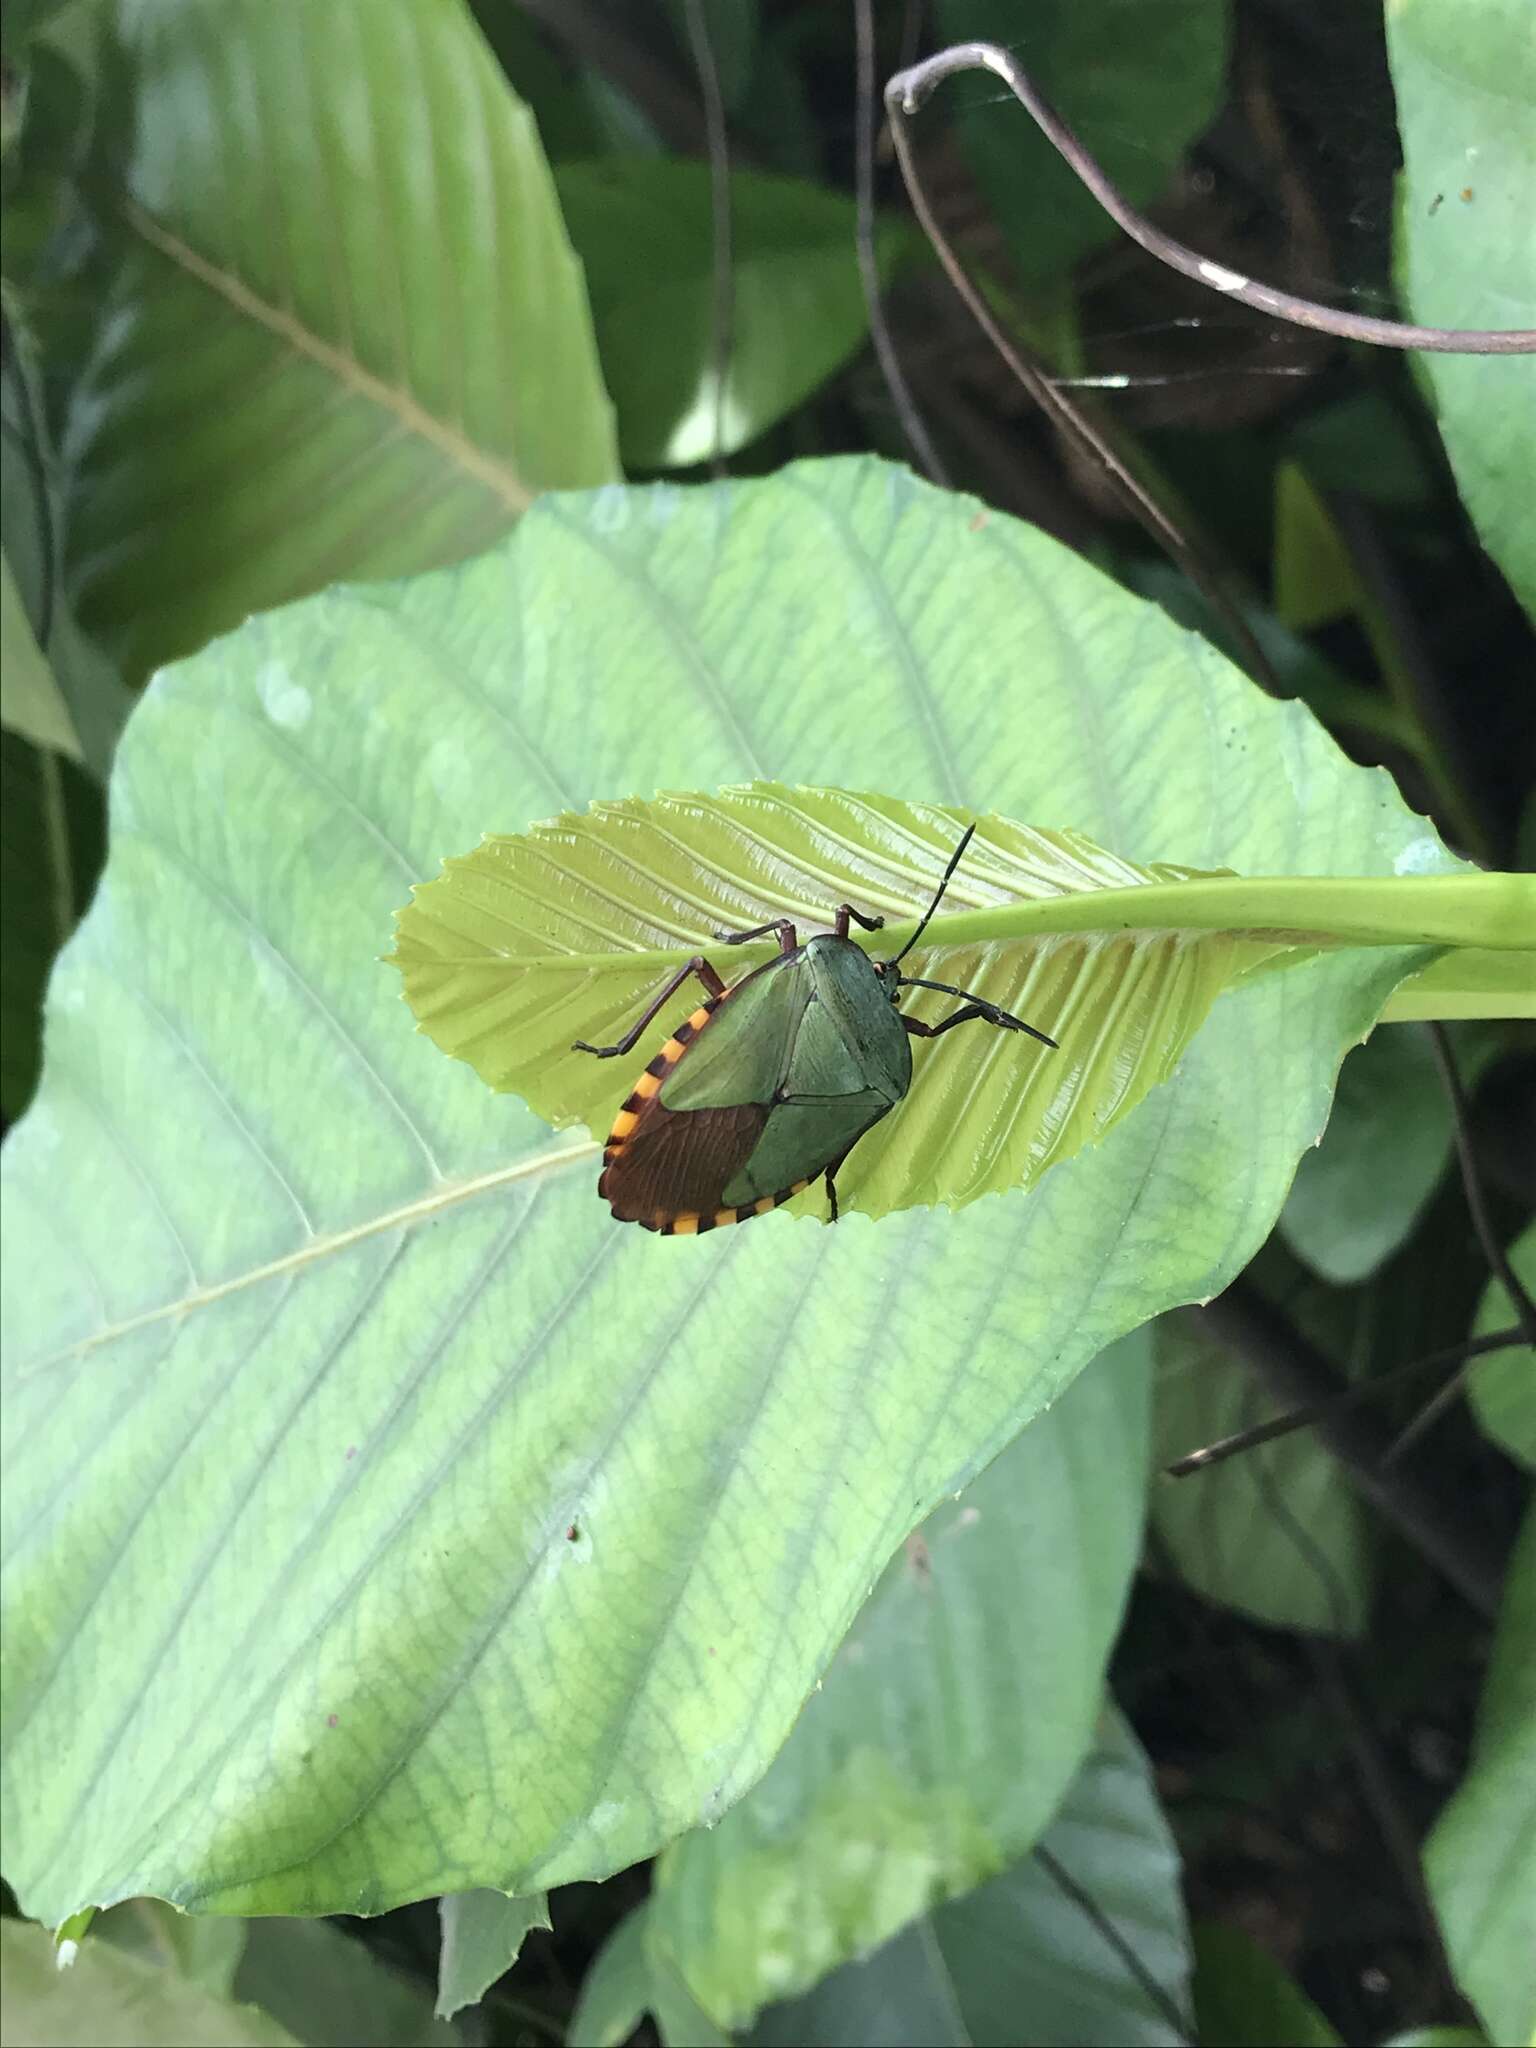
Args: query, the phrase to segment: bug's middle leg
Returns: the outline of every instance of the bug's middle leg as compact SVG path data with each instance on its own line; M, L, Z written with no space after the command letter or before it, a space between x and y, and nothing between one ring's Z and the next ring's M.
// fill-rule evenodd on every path
M781 952L787 955L797 950L798 940L794 924L786 919L775 919L755 927L739 931L723 930L716 931L712 936L722 943L737 945L771 934L778 935Z
M857 923L863 930L872 931L884 928L885 920L881 915L868 916L846 902L837 906L834 915L834 935L840 938L848 938L850 922Z
M613 1044L606 1046L595 1046L583 1041L574 1041L572 1048L603 1058L629 1053L661 1009L686 980L696 974L712 998L718 998L726 993L726 986L720 976L700 954L683 965L663 987L632 1028Z

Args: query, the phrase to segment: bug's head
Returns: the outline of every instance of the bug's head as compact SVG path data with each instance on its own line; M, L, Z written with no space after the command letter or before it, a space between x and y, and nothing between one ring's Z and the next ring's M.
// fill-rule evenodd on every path
M892 1004L896 1003L904 978L900 973L898 959L892 958L872 962L883 989L888 999Z

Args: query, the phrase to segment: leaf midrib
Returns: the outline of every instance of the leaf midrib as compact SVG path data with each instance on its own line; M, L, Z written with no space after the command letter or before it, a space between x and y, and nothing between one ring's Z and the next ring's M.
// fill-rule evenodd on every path
M1062 934L1175 938L1214 933L1281 947L1344 945L1373 947L1450 946L1518 952L1529 949L1536 935L1536 878L1510 874L1475 873L1409 878L1203 876L1194 880L1072 891L1037 899L996 904L932 919L925 951ZM535 970L630 971L675 966L701 947L688 945L587 954L552 951L537 955L401 953L392 956L400 965L497 966ZM916 930L916 919L870 933L851 931L849 938L867 952L891 953ZM765 939L730 949L733 959L770 957L776 942Z
M320 366L346 390L374 404L494 494L514 515L527 509L536 495L511 467L487 453L456 428L431 413L410 391L369 371L356 357L322 338L291 313L269 303L235 274L204 256L131 199L122 196L117 205L127 227L159 255L204 286L238 314L265 329L296 354Z
M550 1148L468 1180L444 1182L427 1194L339 1231L315 1235L285 1254L98 1329L74 1343L22 1366L12 1384L20 1386L55 1365L70 1361L138 1330L210 1305L244 1289L346 1251L358 1243L391 1230L409 1230L459 1204L524 1180L560 1170L595 1157L601 1148L594 1140Z

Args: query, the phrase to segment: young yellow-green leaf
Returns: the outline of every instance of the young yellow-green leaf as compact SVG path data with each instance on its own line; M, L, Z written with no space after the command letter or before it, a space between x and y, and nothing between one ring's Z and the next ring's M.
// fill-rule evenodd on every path
M576 1036L604 1045L622 1034L675 964L701 950L732 980L773 953L774 941L739 950L711 942L720 929L748 929L778 915L823 928L842 901L907 929L924 913L970 816L956 809L841 791L760 783L711 795L605 802L516 836L493 837L416 892L398 920L397 955L409 1001L428 1036L499 1089L516 1091L555 1126L581 1121L602 1137L626 1088L625 1069L573 1049ZM974 1028L968 1040L916 1041L910 1098L859 1145L845 1205L877 1217L922 1202L954 1205L1035 1181L1046 1168L1099 1138L1173 1067L1233 970L1271 950L1220 931L1077 932L1026 942L955 943L945 935L964 911L1193 878L1196 871L1162 864L1138 868L1071 832L1042 831L986 815L906 971L973 991L1059 1040L1056 1053L1014 1034ZM697 1000L697 987L681 990L626 1063L636 1073ZM911 989L901 1007L933 1022L957 1008L954 998ZM895 952L900 937L854 932L870 952Z

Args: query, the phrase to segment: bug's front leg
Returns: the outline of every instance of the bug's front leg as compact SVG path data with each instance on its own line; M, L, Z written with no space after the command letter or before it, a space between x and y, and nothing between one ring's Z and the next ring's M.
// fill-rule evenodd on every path
M726 993L726 985L718 974L701 955L696 955L667 982L631 1029L612 1045L596 1046L583 1041L574 1041L572 1048L603 1058L629 1053L663 1006L686 980L697 974L711 997L718 998Z
M1031 1025L990 1004L972 1001L934 1026L901 1012L901 1022L909 1035L925 1038L936 1038L952 1028L970 1021L985 1021L997 1028L1026 1033L1052 1049L1057 1049L1057 1042Z

